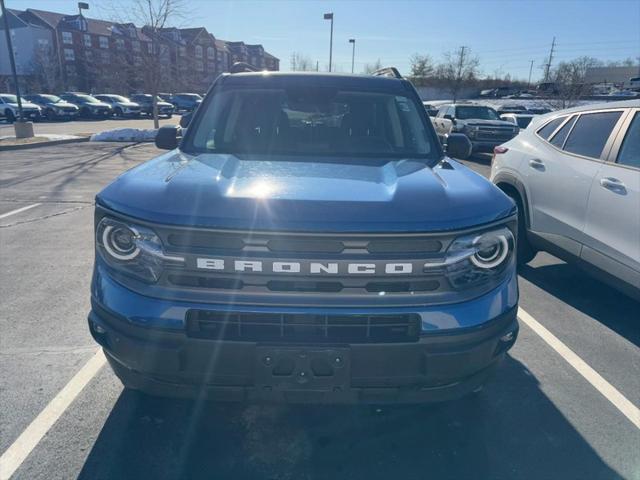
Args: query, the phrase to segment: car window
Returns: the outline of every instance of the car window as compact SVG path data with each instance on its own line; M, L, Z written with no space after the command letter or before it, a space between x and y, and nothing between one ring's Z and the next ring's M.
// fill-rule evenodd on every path
M543 138L547 140L550 136L556 129L568 116L563 116L555 119L546 124L546 125L537 131L538 135Z
M17 103L17 97L14 95L8 94L10 95L1 95L0 98L1 99L5 102L8 103Z
M471 119L494 120L499 120L499 117L497 113L494 109L488 107L476 106L457 106L456 109L456 114L455 118L462 119Z
M515 120L519 128L524 129L531 123L532 119L531 117L519 117Z
M407 157L424 158L433 156L437 151L429 134L422 105L409 97L372 91L356 91L331 88L298 89L276 88L229 88L217 92L207 106L206 111L195 128L190 147L197 152L284 154L318 156Z
M617 162L624 165L640 168L640 112L636 113L628 129L619 152Z
M565 123L561 129L556 133L550 141L550 143L559 148L562 148L567 137L571 129L577 118L577 115L574 115L569 121Z
M584 114L580 115L564 146L564 150L573 153L593 158L600 158L603 149L616 123L621 115L622 111L612 111L610 112L604 112Z

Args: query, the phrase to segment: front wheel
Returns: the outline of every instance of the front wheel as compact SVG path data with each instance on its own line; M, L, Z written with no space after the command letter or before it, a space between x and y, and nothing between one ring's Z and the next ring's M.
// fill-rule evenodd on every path
M526 220L523 203L519 195L509 193L508 195L513 199L517 206L518 215L517 260L518 265L524 265L530 262L536 256L537 252L535 248L530 243L527 236Z
M13 112L14 111L8 110L5 111L5 116L8 123L14 123L16 118Z

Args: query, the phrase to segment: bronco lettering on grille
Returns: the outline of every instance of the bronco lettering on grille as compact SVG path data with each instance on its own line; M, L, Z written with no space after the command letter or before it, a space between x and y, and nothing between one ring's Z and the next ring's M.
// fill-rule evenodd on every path
M203 270L261 273L288 273L314 275L341 275L384 274L401 274L405 275L414 273L414 264L409 262L393 263L380 262L364 263L338 262L315 262L311 261L305 262L278 261L243 260L212 258L196 258L196 267Z

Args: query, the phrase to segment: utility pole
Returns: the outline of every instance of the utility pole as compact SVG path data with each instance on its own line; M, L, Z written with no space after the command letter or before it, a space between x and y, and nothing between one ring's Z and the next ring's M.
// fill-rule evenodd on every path
M530 68L528 82L528 88L532 87L531 86L531 81L532 71L534 63L534 60L531 60L530 64Z
M354 71L354 67L355 51L355 46L356 40L353 38L352 38L348 40L352 45L352 59L351 72L353 75Z
M16 93L18 108L18 121L14 123L14 127L16 138L22 138L33 137L33 124L30 122L25 122L24 120L21 97L16 66L15 61L13 48L9 26L9 21L5 7L4 0L0 0L0 9L3 19L8 52Z
M460 50L460 55L458 69L456 76L455 83L455 89L453 93L453 101L455 104L458 89L461 81L462 71L464 63L464 59L465 51L467 47L461 45Z
M331 21L330 34L330 42L329 63L329 72L333 71L332 70L332 51L333 29L333 24L334 14L332 13L325 13L323 18L326 20L330 20Z
M548 61L545 68L545 81L546 83L549 79L550 69L552 63L555 46L556 37L554 35L551 47Z

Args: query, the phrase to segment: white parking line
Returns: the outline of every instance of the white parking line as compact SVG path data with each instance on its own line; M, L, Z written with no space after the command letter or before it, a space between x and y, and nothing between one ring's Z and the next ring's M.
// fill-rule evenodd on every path
M83 389L98 372L106 360L100 348L95 354L49 403L4 453L0 458L0 480L8 480L47 433Z
M31 205L30 205L10 211L6 213L0 215L0 219L2 219L10 216L16 214L23 212L38 206L42 204L40 203L36 203Z
M559 354L581 375L640 430L640 409L637 407L597 372L547 329L529 314L520 307L518 310L518 318L522 321L538 335L552 348Z

